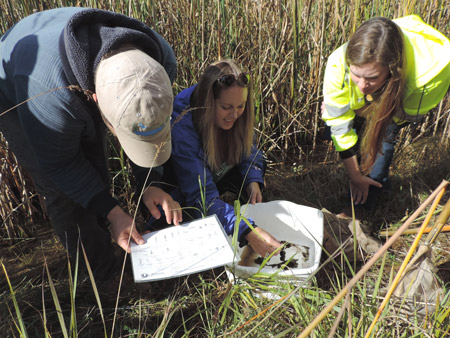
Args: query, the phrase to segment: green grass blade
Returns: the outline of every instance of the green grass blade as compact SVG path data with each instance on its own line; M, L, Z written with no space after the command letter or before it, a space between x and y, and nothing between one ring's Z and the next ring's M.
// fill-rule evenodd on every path
M45 262L45 266L48 278L50 288L53 300L56 310L61 330L62 334L63 334L64 338L68 338L69 334L67 330L63 314L55 287L47 264Z
M105 338L107 338L107 333L103 310L99 294L91 268L90 267L89 262L83 245L81 242L81 247L85 261L86 266L94 293L98 306L103 325L104 333ZM112 329L113 330L114 329L114 325ZM110 335L113 336L113 333Z
M16 323L17 328L21 337L23 337L27 338L28 334L25 326L17 300L15 296L15 293L10 281L8 274L4 265L2 261L2 267L6 277L7 282L9 286L10 292L13 302L19 327L18 328Z

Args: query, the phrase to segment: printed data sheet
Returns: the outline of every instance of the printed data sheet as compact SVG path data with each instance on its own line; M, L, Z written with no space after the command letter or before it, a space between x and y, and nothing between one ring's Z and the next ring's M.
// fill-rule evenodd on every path
M233 249L221 224L215 215L207 217L177 226L173 226L143 235L146 242L141 245L131 243L131 258L135 283L148 282L182 276L233 263L234 254Z

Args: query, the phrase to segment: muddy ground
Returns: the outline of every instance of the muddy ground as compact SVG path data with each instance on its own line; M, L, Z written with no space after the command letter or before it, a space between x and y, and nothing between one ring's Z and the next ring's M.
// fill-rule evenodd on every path
M0 240L1 250L1 261L7 272L24 316L35 319L37 327L41 327L43 303L49 310L54 308L52 297L48 290L48 277L44 267L47 266L61 302L66 306L70 306L67 259L65 252L54 234L48 221L42 216L35 218L32 224L25 218L22 226L27 229L28 234L23 238L7 239L3 232ZM383 195L376 212L363 222L366 230L377 239L378 230L401 224L442 181L450 178L450 151L443 149L438 139L429 138L416 142L398 152L393 164L392 175L392 186ZM265 200L286 200L320 209L325 208L333 213L339 213L348 203L348 183L344 170L335 156L329 154L318 158L305 156L295 164L269 163L266 179ZM128 277L124 281L119 302L120 306L130 306L141 296L143 291L155 302L163 300L177 287L188 290L190 285L195 285L197 278L223 278L223 269L217 269L192 277L188 280L178 279L165 282L157 282L144 289L137 289ZM1 336L14 331L10 313L14 311L9 288L3 269L0 273L0 328ZM444 283L448 283L450 279L449 248L450 237L443 233L435 244L434 255L438 261L439 276ZM85 308L87 313L95 300L89 281L78 290L77 306ZM391 249L397 252L406 252L414 237L410 236L401 238ZM115 308L115 298L105 299L106 303L105 308ZM446 192L440 204L444 204L450 196L450 192ZM112 311L106 314L107 319L112 320ZM83 296L83 288L89 291ZM130 271L128 262L126 271Z

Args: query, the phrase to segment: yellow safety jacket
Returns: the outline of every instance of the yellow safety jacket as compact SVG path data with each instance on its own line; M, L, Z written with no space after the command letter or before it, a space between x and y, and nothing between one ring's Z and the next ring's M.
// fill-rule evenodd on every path
M441 101L448 89L450 82L450 41L443 34L424 22L417 15L412 15L393 20L401 29L403 33L404 47L406 58L406 84L404 96L402 103L406 116L395 116L394 121L399 124L407 122L419 122L427 112ZM324 95L325 107L322 118L330 128L333 142L337 151L346 151L356 144L358 137L356 133L352 128L356 110L363 107L366 103L364 96L356 85L351 79L348 66L345 61L346 43L333 52L328 60L325 72L323 91Z

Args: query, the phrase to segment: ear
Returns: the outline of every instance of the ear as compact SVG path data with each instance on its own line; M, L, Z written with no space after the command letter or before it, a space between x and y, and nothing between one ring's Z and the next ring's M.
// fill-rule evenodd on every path
M98 101L96 93L92 93L92 97L94 101L94 102L98 104Z

